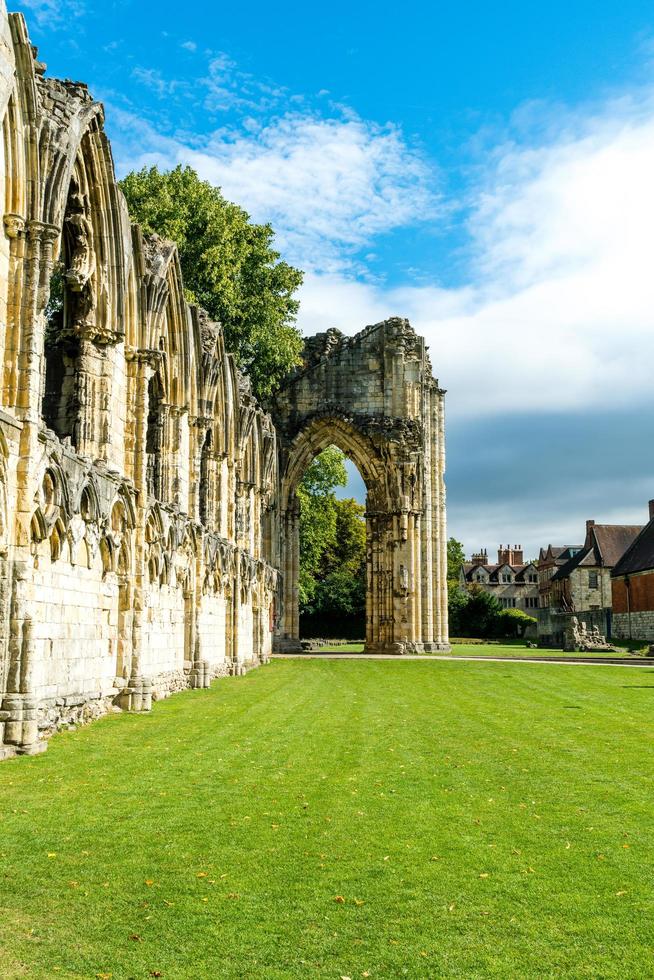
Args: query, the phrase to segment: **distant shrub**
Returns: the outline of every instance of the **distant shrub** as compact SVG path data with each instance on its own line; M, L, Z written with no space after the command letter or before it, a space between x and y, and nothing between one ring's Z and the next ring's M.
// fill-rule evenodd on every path
M512 608L501 610L497 617L495 628L497 631L496 635L508 638L520 638L524 635L528 627L537 623L537 620L520 609Z

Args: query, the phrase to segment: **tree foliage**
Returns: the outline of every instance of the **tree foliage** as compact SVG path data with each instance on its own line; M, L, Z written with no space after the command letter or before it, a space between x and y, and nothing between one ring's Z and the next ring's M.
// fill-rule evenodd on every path
M344 635L347 631L344 621L362 617L365 607L365 583L366 535L363 517L364 508L353 499L336 500L335 487L347 485L344 454L335 447L330 447L316 457L307 470L297 492L300 503L300 609L302 616L333 623L336 630Z
M447 575L448 583L457 583L459 580L459 575L461 566L465 561L464 545L453 537L450 537L447 543Z
M223 325L227 349L235 354L241 367L249 374L256 395L266 397L299 361L302 339L294 324L299 304L294 296L302 281L302 273L282 260L273 247L273 231L270 225L255 224L241 207L226 200L219 189L200 179L194 169L179 166L169 172L161 172L155 167L128 174L121 182L131 217L147 234L154 233L177 243L187 299L198 304Z
M455 585L448 588L448 604L450 631L451 636L477 638L497 638L501 637L516 638L523 635L528 626L536 623L535 619L518 608L503 609L497 599L474 583L467 589Z

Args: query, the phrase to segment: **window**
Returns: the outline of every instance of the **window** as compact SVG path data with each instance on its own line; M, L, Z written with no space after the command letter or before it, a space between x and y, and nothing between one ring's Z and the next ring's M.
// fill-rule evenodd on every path
M515 608L516 604L516 598L501 598L501 604L503 608Z
M525 597L525 608L538 608L538 597Z
M598 589L598 573L595 571L591 571L589 574L589 589Z
M502 582L505 583L511 583L512 579L510 574L508 573L503 573L502 578Z
M531 583L536 583L538 580L538 576L535 574L530 574L528 577L528 581Z

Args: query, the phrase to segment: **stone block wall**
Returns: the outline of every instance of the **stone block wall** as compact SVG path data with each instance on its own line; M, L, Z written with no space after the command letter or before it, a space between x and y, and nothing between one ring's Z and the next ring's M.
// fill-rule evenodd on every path
M617 637L654 642L654 570L629 575L628 580L623 577L614 578L612 583L613 591L614 626Z
M654 610L649 611L635 611L630 614L624 613L613 614L613 630L615 638L639 640L654 642Z
M185 301L176 246L131 226L103 131L103 110L82 84L47 78L30 42L22 15L9 15L0 0L0 198L4 206L0 252L0 755L40 751L50 730L89 719L113 708L147 710L152 700L184 687L206 686L213 675L240 672L269 656L271 613L278 590L275 498L278 486L276 432L225 348L221 327ZM48 314L52 274L58 267L63 278L63 308Z

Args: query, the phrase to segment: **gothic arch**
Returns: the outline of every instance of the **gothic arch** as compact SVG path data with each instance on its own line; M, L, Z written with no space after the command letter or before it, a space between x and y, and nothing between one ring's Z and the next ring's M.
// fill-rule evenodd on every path
M366 515L367 553L366 652L400 653L448 648L445 520L443 392L433 377L425 346L406 320L394 318L369 327L350 339L335 329L306 340L303 363L273 398L272 412L280 440L280 500L283 601L276 643L279 650L299 648L298 578L299 574L299 511L295 490L310 461L331 443L340 447L356 464L367 487Z

